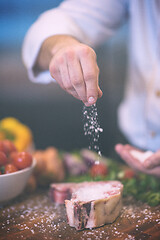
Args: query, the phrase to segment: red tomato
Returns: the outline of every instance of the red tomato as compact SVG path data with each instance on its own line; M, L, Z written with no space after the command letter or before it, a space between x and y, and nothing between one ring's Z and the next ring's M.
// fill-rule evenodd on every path
M7 164L8 160L5 153L0 151L0 167L6 164Z
M11 141L7 139L2 141L4 142L3 143L6 149L7 149L7 153L8 155L12 152L18 151L17 150L15 146L12 141Z
M130 169L126 169L124 172L124 177L122 178L127 179L129 179L134 178L135 174L136 174L134 170Z
M93 178L99 176L106 176L108 172L108 169L106 165L102 163L98 163L100 164L95 164L91 167L90 172L90 174Z
M13 164L19 169L23 169L28 167L31 166L32 162L32 155L30 153L24 152L20 152L16 154L13 158Z
M5 152L3 153L7 154L7 149L3 141L0 141L0 151Z
M18 152L11 152L8 158L8 161L11 163L13 163L15 157L17 156Z
M4 171L5 174L12 173L18 171L18 169L12 164L6 164L5 167L5 173Z

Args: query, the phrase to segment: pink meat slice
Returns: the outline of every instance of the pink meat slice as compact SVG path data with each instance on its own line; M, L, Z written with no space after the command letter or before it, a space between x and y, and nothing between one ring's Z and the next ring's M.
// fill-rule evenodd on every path
M59 204L63 204L65 202L66 209L68 222L71 227L75 227L78 231L85 228L92 228L99 227L107 223L111 223L115 221L115 220L119 215L121 210L122 204L122 199L123 185L118 181L101 181L99 182L93 182L71 183L66 183L52 184L50 187L50 196L53 201Z
M59 183L55 184L51 184L50 187L49 195L51 200L56 203L60 204L64 204L64 201L67 199L71 199L72 191L73 193L74 189L76 189L77 184L75 183Z

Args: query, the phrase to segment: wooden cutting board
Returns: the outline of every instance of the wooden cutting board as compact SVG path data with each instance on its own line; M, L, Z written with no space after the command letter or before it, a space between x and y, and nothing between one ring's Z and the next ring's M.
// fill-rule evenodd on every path
M100 228L78 231L70 227L67 223L65 210L65 206L57 206L50 201L47 191L38 190L35 194L23 194L15 200L8 203L0 207L0 240L14 240L18 239L29 240L42 240L40 239L55 240L61 239L68 240L105 240L119 239L128 240L130 239L141 240L145 239L160 240L160 206L154 207L150 207L142 202L137 202L131 198L123 199L123 207L120 215L114 223L106 225Z

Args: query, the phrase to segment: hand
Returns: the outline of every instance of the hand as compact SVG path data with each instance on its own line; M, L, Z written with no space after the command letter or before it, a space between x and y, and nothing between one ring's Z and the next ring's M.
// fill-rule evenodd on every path
M97 100L97 98L102 96L102 92L99 87L98 83L99 71L96 60L96 56L95 52L91 48L86 45L79 43L76 39L71 38L65 42L58 47L58 49L53 56L49 65L49 69L52 77L56 80L63 89L76 98L81 100L87 106L94 104Z
M99 75L99 70L96 59L96 55L93 49L86 45L81 43L72 37L63 35L59 35L48 38L41 47L40 53L37 60L36 67L38 66L38 69L45 69L49 68L50 74L65 91L72 95L76 98L82 101L87 107L93 104L102 96L102 92L100 89L98 81Z
M126 144L127 145L117 144L115 147L115 149L116 151L127 164L134 169L134 170L143 172L147 174L153 175L159 177L160 177L160 150L155 153L154 153L143 162L140 161L131 154L131 151L134 150L141 152L139 153L143 153L142 151L130 145Z

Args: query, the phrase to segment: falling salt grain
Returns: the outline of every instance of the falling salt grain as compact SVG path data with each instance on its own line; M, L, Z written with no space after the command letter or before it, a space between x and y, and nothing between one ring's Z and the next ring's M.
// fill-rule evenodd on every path
M98 116L96 104L93 105L89 107L84 106L83 108L83 112L84 130L84 135L88 136L89 142L89 149L97 152L99 156L101 156L101 152L99 148L99 142L98 144L99 138L99 133L103 132L103 129L100 127L98 119Z

